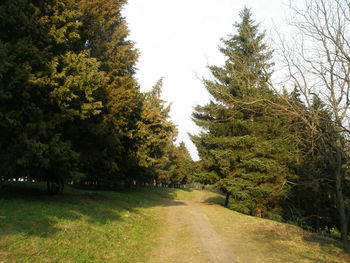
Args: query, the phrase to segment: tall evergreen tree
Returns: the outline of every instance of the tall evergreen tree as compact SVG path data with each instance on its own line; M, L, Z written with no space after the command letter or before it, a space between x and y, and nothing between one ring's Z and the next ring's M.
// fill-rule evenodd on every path
M77 124L76 129L72 131L76 136L74 140L76 148L81 150L80 165L86 176L84 182L106 186L119 187L130 183L131 179L129 175L134 172L136 166L137 168L135 134L137 129L136 122L139 118L140 110L140 92L134 77L135 65L138 55L133 43L128 38L128 29L124 18L121 13L123 6L127 4L125 0L99 0L93 1L79 0L78 4L82 14L80 31L81 39L80 46L89 50L92 57L96 58L101 64L100 69L105 73L107 80L96 95L98 100L104 102L101 114Z
M180 142L180 145L173 145L170 152L169 157L170 164L168 170L168 175L170 183L170 186L178 187L185 184L191 180L192 175L193 171L194 163L186 147L184 142Z
M273 92L268 88L267 80L271 77L271 65L270 61L272 54L264 42L264 34L259 32L258 25L253 21L250 10L246 8L240 13L241 22L235 24L236 34L223 41L224 46L219 49L225 56L225 63L222 67L214 66L209 67L214 80L204 80L204 85L213 98L206 106L197 106L193 115L194 122L204 130L198 136L192 136L192 140L196 145L203 164L216 187L221 189L226 195L226 206L231 198L235 199L230 206L237 210L259 216L271 210L278 208L279 201L285 197L288 191L287 179L292 175L288 166L290 159L289 155L293 148L284 134L283 120L269 113L269 105L265 103L266 99L275 100Z
M74 0L51 0L49 1L5 1L1 3L0 10L1 21L0 26L0 42L1 58L3 62L1 66L0 93L1 152L6 154L1 154L3 168L8 177L27 176L37 179L41 177L47 179L49 192L54 193L62 190L65 180L79 174L77 168L78 153L72 149L71 142L66 136L66 127L77 119L85 119L100 112L102 104L94 99L93 94L104 82L105 78L104 74L99 71L99 64L96 59L90 58L88 50L76 49L79 42L80 15Z
M335 189L332 177L333 168L330 164L327 156L332 155L332 150L325 146L323 141L327 140L334 141L334 136L335 126L332 121L331 114L325 103L315 94L312 99L312 103L309 109L306 106L299 98L299 92L296 90L291 93L290 103L294 103L293 107L300 107L299 113L305 118L313 117L318 122L317 125L325 135L321 138L314 129L302 122L298 116L291 117L288 124L289 130L297 139L298 153L299 157L295 166L295 170L298 175L293 181L295 185L292 190L291 195L284 203L284 216L288 219L298 223L303 227L312 228L316 231L333 229L335 227L339 228L338 221L339 219L337 210ZM342 138L345 142L347 138Z
M147 168L149 173L146 180L150 182L153 180L167 185L170 183L167 169L169 164L169 154L177 132L175 125L169 120L170 105L166 105L165 101L160 98L162 87L162 79L160 79L152 89L151 91L144 94L142 106L141 117L137 124L138 128L138 147L137 154L140 166Z

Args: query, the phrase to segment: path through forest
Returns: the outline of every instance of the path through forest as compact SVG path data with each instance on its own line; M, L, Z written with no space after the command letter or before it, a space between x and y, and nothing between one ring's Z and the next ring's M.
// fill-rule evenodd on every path
M163 205L159 208L164 220L163 228L157 240L157 244L151 254L149 263L247 263L275 263L280 262L301 263L341 263L350 262L350 253L344 250L339 242L327 237L308 232L294 226L273 221L249 216L235 212L214 203L223 201L223 197L207 191L187 191L183 190L181 195L176 195L177 201L164 201Z
M158 245L152 253L150 263L171 262L180 262L207 263L234 263L236 262L234 253L230 250L223 238L215 231L207 216L203 211L210 205L201 203L207 196L204 191L203 194L196 195L195 200L187 201L171 201L165 204L163 208L166 209L165 218L166 223L163 235L159 237L157 241Z

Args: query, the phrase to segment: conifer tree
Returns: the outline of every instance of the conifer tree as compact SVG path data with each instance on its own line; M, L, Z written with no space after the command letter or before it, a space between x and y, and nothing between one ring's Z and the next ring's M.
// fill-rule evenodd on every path
M137 165L135 135L137 131L136 123L140 114L140 92L134 77L135 65L138 55L133 42L127 39L129 32L124 18L121 13L122 7L126 4L126 0L99 0L95 1L81 0L77 2L82 13L82 25L80 30L81 38L81 45L90 50L91 56L97 59L101 64L100 68L105 74L108 80L97 95L103 103L102 113L98 116L80 124L81 128L77 140L77 148L82 148L81 161L81 167L87 175L87 181L96 184L112 186L122 185L130 181L129 174L133 173Z
M298 175L293 181L295 185L292 190L289 198L283 203L284 213L284 217L295 222L298 222L301 227L313 228L317 232L321 230L330 229L337 227L339 218L336 203L337 202L335 194L336 190L333 183L332 174L333 169L329 163L328 159L332 152L323 142L326 136L322 137L316 135L314 130L301 121L299 116L289 117L288 127L291 133L298 139L297 144L299 157L296 161L295 170ZM329 109L319 96L314 93L311 106L308 110L306 106L299 98L301 94L295 89L290 96L290 103L295 103L294 108L299 107L299 112L306 118L312 117L319 122L318 125L324 134L327 134L327 139L333 141L336 139L330 135L334 134L335 128ZM346 142L346 137L342 139Z
M57 193L63 189L64 181L79 175L78 168L78 161L79 153L73 150L71 141L66 129L77 120L82 120L99 113L102 106L101 101L96 101L93 95L105 81L105 75L99 71L99 64L97 60L90 57L89 50L77 48L80 38L79 31L81 14L77 10L74 0L52 0L50 1L5 1L1 3L0 13L2 17L0 27L1 58L4 63L1 67L0 92L1 107L0 111L1 135L0 143L1 151L5 156L1 155L3 167L8 177L29 177L33 179L46 179L48 183L48 192Z
M162 183L168 185L170 182L167 169L169 164L169 154L174 140L177 133L176 127L169 119L170 105L166 105L165 101L160 98L162 87L162 79L160 79L152 89L151 91L143 94L141 117L140 121L137 122L138 132L137 136L138 138L138 145L137 156L141 167L149 168L146 181L151 182L156 179L157 183Z
M168 169L168 173L170 184L170 186L180 187L180 186L185 184L191 180L194 165L191 157L186 147L184 142L180 142L180 145L173 145L170 152L169 157L170 164Z
M229 206L237 210L259 216L278 207L279 201L285 197L288 191L287 179L292 175L288 166L290 159L289 155L293 148L285 136L282 119L272 115L269 111L269 105L265 103L267 97L271 101L275 100L273 92L269 88L267 82L271 74L271 53L264 42L264 34L259 32L259 27L252 19L250 10L246 8L240 13L241 22L234 25L238 32L222 42L224 46L219 49L225 57L225 63L222 67L216 66L209 67L214 80L203 80L204 84L213 99L206 105L196 107L193 116L195 123L204 130L198 136L192 136L192 140L196 144L200 157L210 179L216 188L220 188L226 195L226 206L231 198L235 201Z

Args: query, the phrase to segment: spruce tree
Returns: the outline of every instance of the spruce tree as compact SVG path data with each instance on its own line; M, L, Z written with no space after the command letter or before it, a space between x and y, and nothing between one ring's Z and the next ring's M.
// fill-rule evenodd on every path
M288 137L284 136L283 119L273 115L269 110L269 105L265 102L275 100L273 92L268 88L268 80L271 75L271 61L272 54L264 42L264 34L259 32L259 26L253 20L250 10L246 8L240 14L241 21L234 25L237 31L235 35L230 35L228 39L223 41L224 46L219 49L225 57L225 62L222 67L214 66L209 67L214 80L203 80L204 84L213 99L206 105L196 107L193 116L194 121L203 131L197 136L192 135L192 140L196 145L208 178L214 183L214 187L221 189L226 195L226 207L231 197L235 201L229 206L242 212L260 216L278 208L280 200L285 197L289 188L286 180L292 175L288 165L290 161L289 155L293 150Z
M168 173L170 184L170 186L179 187L185 184L190 181L191 181L192 177L193 170L194 164L192 159L186 147L184 142L180 142L180 145L173 145L169 154L169 158L170 164L169 163Z

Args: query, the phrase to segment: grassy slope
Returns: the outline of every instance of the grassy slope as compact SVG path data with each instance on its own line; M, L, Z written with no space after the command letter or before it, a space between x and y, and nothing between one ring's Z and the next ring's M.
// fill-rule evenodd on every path
M0 189L0 262L144 262L153 246L152 241L159 231L160 225L161 204L165 198L173 198L174 190L144 190L131 193L119 193L104 191L86 191L69 188L65 189L65 194L56 196L46 196L44 185L18 183L20 184L7 185Z
M346 263L350 262L350 254L343 249L340 242L327 237L305 231L295 226L264 219L244 215L217 205L212 203L223 203L223 198L217 195L211 194L205 198L205 204L202 204L201 209L208 217L216 230L227 242L237 256L240 262L244 262L275 263L279 262L298 263L309 263L313 262L322 263Z
M104 191L86 191L67 188L64 195L51 197L46 195L43 185L25 184L16 184L0 189L0 262L146 262L151 254L152 249L156 246L156 238L164 228L164 208L170 199L198 201L207 199L206 203L200 204L199 208L208 216L215 229L227 242L241 262L318 262L322 263L337 262L350 262L350 255L340 248L340 244L333 240L306 232L296 227L268 220L251 217L234 212L218 205L208 204L208 201L220 201L220 197L213 193L194 191L163 189L141 190L130 193L119 193Z

